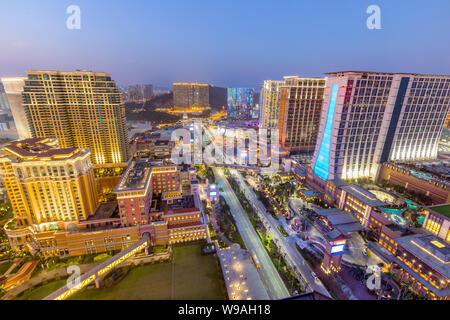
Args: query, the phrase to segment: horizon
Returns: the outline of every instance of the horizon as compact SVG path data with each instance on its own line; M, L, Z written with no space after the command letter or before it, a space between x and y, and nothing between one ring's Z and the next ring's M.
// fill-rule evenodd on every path
M82 0L76 1L81 11L81 29L69 30L65 25L70 15L65 11L74 1L41 1L23 0L19 2L5 2L0 5L0 34L3 40L0 52L0 77L26 76L26 70L55 70L60 71L89 70L109 73L120 87L136 84L151 84L157 87L171 88L173 82L195 82L213 84L220 87L239 87L258 88L266 79L281 80L283 76L293 74L303 77L322 77L331 70L368 70L376 72L450 75L450 44L444 40L449 38L450 22L444 14L450 11L450 2L442 0L425 3L419 0L408 1L408 5L381 0L368 0L340 3L329 1L313 3L286 0L275 4L269 1L229 1L225 3L202 0L186 3L180 0L166 1L136 1L131 4L115 0L105 3ZM365 23L369 16L365 10L372 4L379 5L381 13L381 29L369 30Z

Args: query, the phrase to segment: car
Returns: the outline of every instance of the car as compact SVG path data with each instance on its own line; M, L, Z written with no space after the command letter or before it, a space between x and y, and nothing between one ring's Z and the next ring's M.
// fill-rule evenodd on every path
M364 256L367 256L367 252L365 248L364 250L363 248L362 253Z
M311 272L311 274L313 277L315 282L320 282L320 280L316 274L315 272Z

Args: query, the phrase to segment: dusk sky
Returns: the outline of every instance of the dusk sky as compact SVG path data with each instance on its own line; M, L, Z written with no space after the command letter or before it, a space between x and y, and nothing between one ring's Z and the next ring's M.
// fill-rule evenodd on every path
M284 0L277 1L229 0L130 0L126 1L102 0L0 0L0 76L24 76L26 70L43 69L68 71L79 69L109 72L119 85L146 83L170 88L172 82L206 82L225 87L256 87L266 79L282 79L283 75L321 76L326 72L342 70L359 70L393 72L411 72L435 74L450 74L450 0L408 0L324 0L320 1ZM73 3L81 8L81 30L66 29L66 8ZM374 4L381 8L381 30L370 30L366 27L367 7Z

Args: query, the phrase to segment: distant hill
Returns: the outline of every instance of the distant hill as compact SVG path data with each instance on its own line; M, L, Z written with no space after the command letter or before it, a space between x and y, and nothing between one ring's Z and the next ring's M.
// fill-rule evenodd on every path
M168 94L164 94L153 97L151 100L144 102L146 103L136 102L126 102L125 105L126 109L129 109L142 108L142 107L147 110L153 110L157 108L169 108L173 106L173 93L166 93Z
M169 93L156 96L151 100L146 103L146 107L153 108L151 109L158 108L166 108L173 107L173 93L171 92Z
M127 120L135 121L140 120L151 121L155 123L168 122L176 121L182 118L180 116L169 114L164 112L154 111L157 108L169 108L173 106L173 92L164 94L153 97L150 101L146 101L144 104L136 102L129 102L125 103L126 116Z
M174 115L163 112L156 111L150 110L146 110L136 113L137 112L132 112L127 109L126 112L126 119L132 121L142 120L145 121L150 121L154 123L169 122L175 122L180 119L181 119L181 116Z

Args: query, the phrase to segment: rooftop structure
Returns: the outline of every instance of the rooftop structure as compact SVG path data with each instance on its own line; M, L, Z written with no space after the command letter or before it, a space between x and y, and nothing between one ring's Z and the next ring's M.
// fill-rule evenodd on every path
M328 226L332 228L336 228L340 231L347 237L349 233L363 230L363 229L357 218L356 218L351 214L337 208L330 208L328 209L319 209L315 210L316 214L322 217L326 221Z
M56 160L67 159L77 155L85 154L90 151L85 149L71 148L57 148L57 139L53 138L31 138L26 140L15 141L4 147L4 151L15 157L15 160L19 162L27 161L46 160Z
M6 187L13 209L17 223L21 226L35 225L36 228L47 228L46 223L52 222L69 221L74 222L86 219L93 214L98 204L98 197L89 150L74 148L58 148L58 141L53 138L31 138L24 140L12 142L1 149L0 156L0 173Z
M238 248L227 248L218 251L218 255L228 293L230 300L264 300L269 299L267 292L255 266L252 262L249 253L245 250Z
M151 175L151 166L147 161L143 160L139 160L137 161L133 161L127 169L115 190L115 192L130 191L147 190L149 186L149 183Z
M357 199L368 205L372 207L382 206L386 204L378 199L375 195L363 188L359 186L354 184L351 184L347 186L341 186L340 188L350 194Z
M429 207L429 209L434 211L450 219L450 204L443 204L445 205L440 205Z

